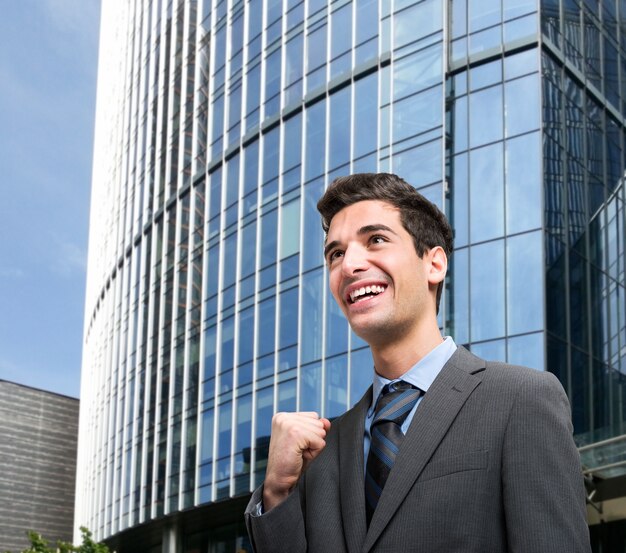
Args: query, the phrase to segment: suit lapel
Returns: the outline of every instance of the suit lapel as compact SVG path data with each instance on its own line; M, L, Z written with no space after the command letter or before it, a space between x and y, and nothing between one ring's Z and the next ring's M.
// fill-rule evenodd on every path
M369 527L362 552L369 551L403 501L441 441L467 399L480 381L480 375L473 374L484 369L484 362L471 354L460 346L443 368L420 403L402 445L386 484Z
M365 416L371 401L372 388L370 387L358 403L345 414L340 427L339 442L339 462L341 510L347 548L348 552L360 552L366 533L366 522L364 488L363 480L364 476L363 441Z

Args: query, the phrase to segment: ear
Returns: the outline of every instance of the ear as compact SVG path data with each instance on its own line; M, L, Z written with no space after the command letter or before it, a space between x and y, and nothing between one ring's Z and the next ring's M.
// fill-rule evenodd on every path
M427 274L429 285L436 287L440 283L443 281L447 272L447 257L443 248L439 246L435 246L428 251L424 256L427 262Z

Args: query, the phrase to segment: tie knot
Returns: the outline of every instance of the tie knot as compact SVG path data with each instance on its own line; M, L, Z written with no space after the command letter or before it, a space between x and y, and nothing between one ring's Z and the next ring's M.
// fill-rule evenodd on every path
M378 399L372 424L383 421L392 421L401 424L414 406L421 394L421 391L410 384L403 381L399 381L390 383L384 386Z

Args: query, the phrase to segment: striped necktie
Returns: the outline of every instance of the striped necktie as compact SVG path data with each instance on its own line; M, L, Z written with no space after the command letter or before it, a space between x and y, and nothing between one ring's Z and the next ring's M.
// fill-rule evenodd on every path
M378 399L374 416L371 426L371 436L370 449L366 465L365 490L367 521L368 526L394 462L404 435L401 430L401 426L421 395L421 391L405 382L400 381L385 385Z

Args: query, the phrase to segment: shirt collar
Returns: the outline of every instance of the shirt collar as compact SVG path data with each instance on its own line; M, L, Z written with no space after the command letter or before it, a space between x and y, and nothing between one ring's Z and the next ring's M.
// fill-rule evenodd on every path
M429 388L445 364L450 358L457 348L453 338L447 335L442 343L438 345L399 378L394 380L387 379L374 371L372 403L371 402L370 411L375 406L382 389L386 384L400 380L413 385L426 393Z

